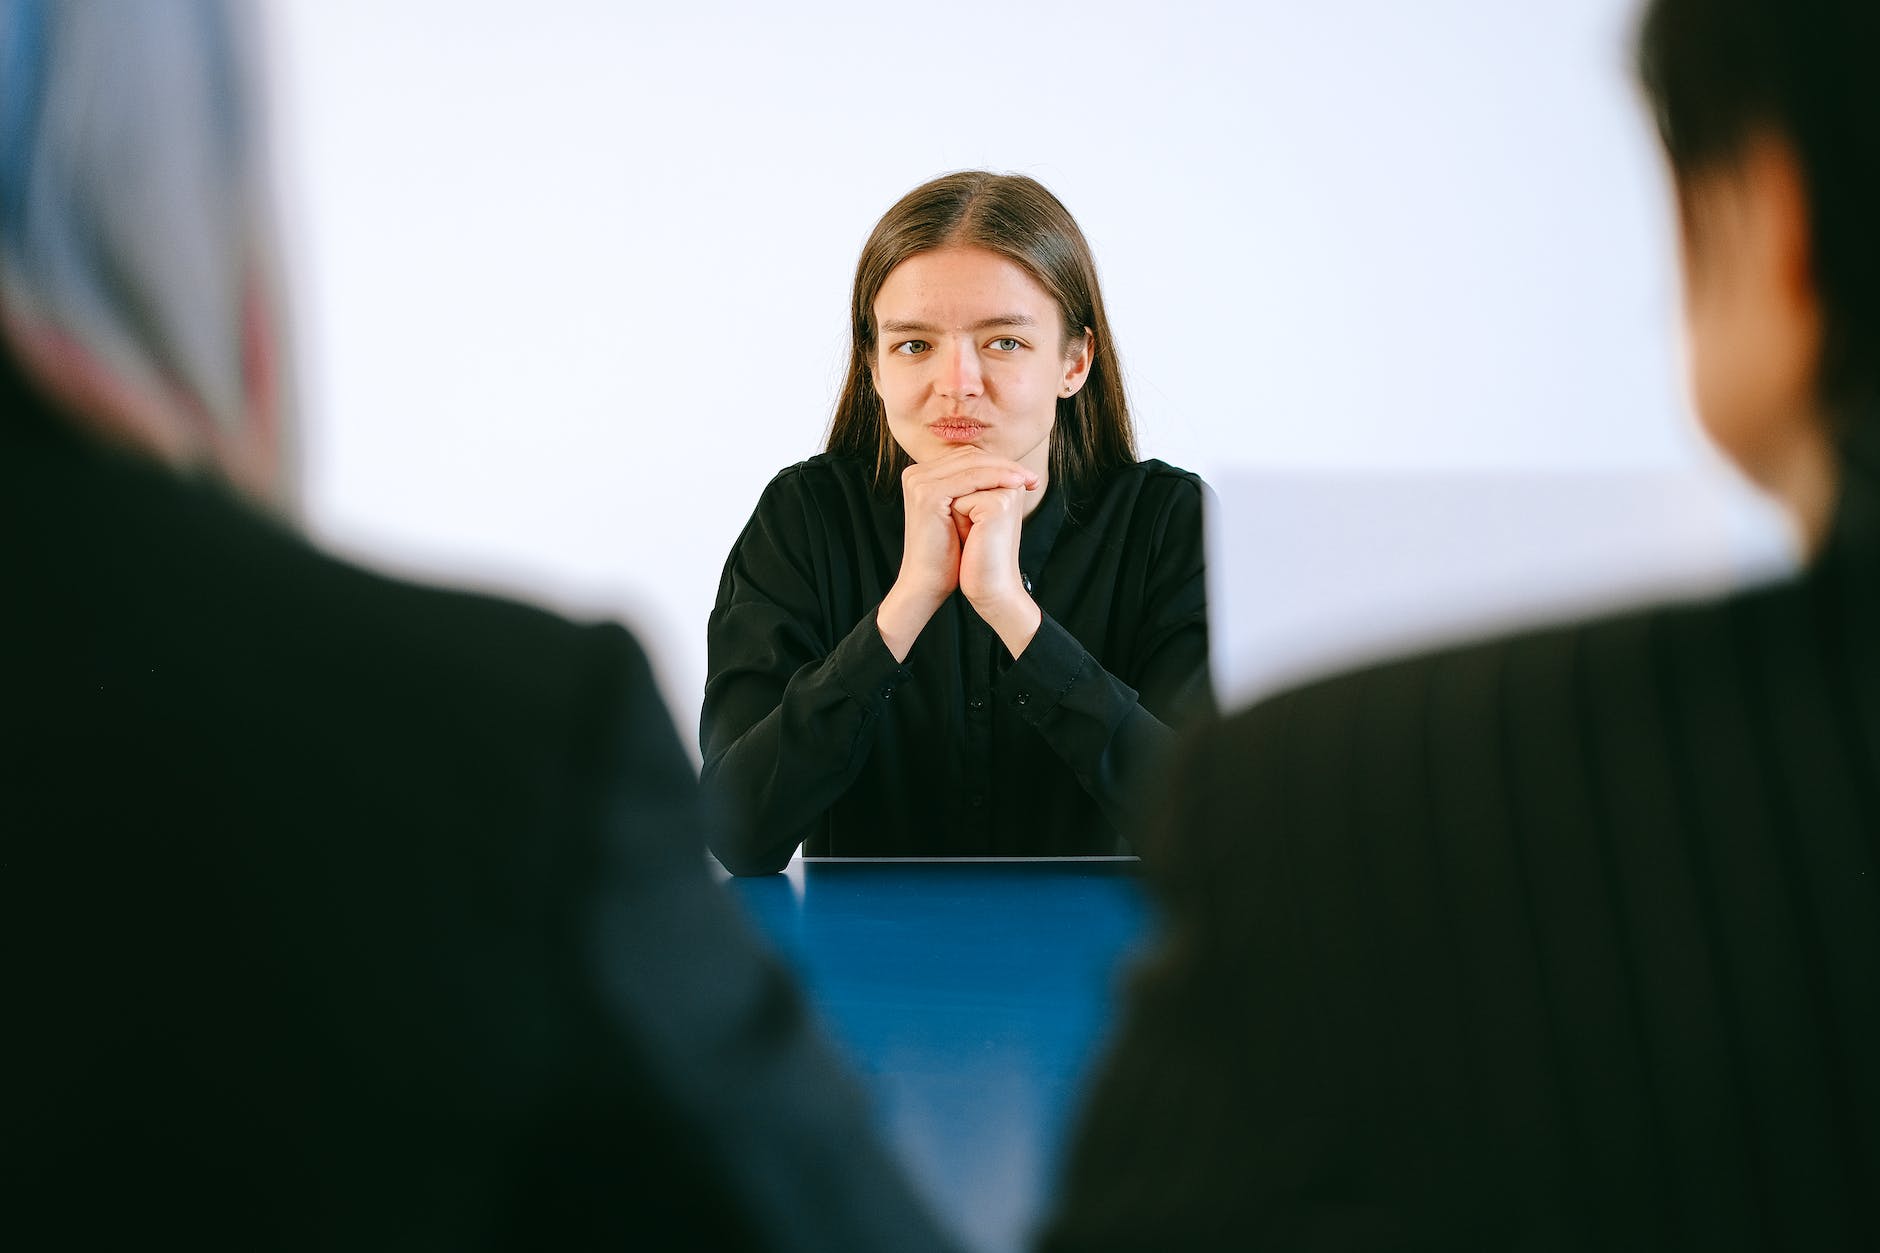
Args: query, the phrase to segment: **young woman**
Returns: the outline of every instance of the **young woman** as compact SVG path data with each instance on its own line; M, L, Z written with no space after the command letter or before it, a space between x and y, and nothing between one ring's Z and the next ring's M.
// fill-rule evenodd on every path
M880 220L863 249L852 292L850 362L825 452L773 478L727 561L709 628L709 670L701 721L704 780L730 811L713 851L734 874L776 872L795 852L841 856L1095 855L1130 851L1129 798L1178 725L1210 712L1200 479L1158 461L1138 462L1117 359L1088 245L1066 208L1036 180L969 171L942 177L911 191Z

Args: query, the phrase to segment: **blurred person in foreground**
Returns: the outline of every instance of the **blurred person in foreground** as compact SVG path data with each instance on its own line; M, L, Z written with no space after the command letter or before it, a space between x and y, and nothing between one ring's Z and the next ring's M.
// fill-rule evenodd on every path
M1085 1112L1046 1248L1557 1249L1875 1248L1880 1238L1880 120L1870 95L1880 21L1873 0L1656 0L1640 28L1640 69L1675 174L1695 402L1712 437L1794 513L1811 549L1807 571L1784 585L1481 644L1335 678L1252 707L1188 746L1171 776L1164 829L1145 852L1167 920Z
M4 1177L0 1227L12 1248L941 1248L942 1240L876 1143L856 1091L706 869L691 772L635 642L619 627L580 628L519 604L396 583L321 556L281 521L287 419L255 97L239 7L210 0L14 1L0 8L0 580L0 867L8 941Z

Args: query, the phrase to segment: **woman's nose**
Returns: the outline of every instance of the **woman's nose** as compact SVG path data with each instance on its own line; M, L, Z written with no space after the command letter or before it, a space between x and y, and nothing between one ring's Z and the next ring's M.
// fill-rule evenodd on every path
M956 399L979 395L983 385L977 350L972 343L956 343L942 349L946 355L942 363L941 385L943 394Z

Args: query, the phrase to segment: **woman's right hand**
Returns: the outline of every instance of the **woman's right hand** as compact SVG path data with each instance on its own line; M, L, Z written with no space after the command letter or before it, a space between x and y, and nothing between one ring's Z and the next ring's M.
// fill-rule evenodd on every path
M921 629L958 586L962 539L952 502L973 492L1000 488L1034 490L1040 485L1038 475L1019 464L967 444L926 462L913 463L902 473L905 517L903 558L898 577L877 611L877 624L885 643L898 661L904 661Z

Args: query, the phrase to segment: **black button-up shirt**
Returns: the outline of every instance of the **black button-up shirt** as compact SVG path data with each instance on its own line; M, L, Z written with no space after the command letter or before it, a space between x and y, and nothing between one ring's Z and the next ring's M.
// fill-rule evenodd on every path
M1017 661L958 591L935 613L900 665L880 638L875 613L898 573L903 549L904 503L870 491L870 468L855 459L824 454L781 472L768 486L726 563L708 633L709 672L700 723L704 781L729 809L713 850L734 873L763 873L781 868L800 843L807 854L847 856L1089 855L1128 852L1129 802L1142 777L1168 746L1172 728L1213 712L1207 649L1201 480L1156 460L1124 467L1074 502L1054 483L1022 528L1020 570L1043 615L1039 630Z

